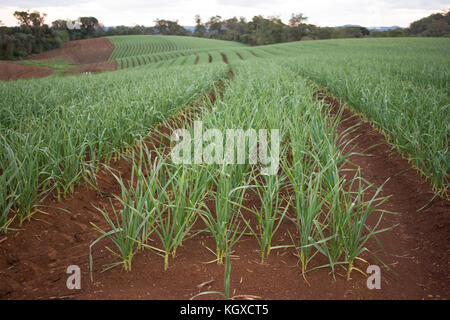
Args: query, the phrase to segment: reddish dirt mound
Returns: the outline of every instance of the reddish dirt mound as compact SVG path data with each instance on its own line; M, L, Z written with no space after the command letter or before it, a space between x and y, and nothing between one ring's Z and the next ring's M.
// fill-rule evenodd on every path
M71 41L66 44L64 48L44 52L33 56L28 59L33 60L63 59L68 62L72 62L82 64L89 64L102 62L106 62L114 49L114 45L106 38L96 38L94 39L88 39Z
M55 71L51 68L34 66L29 66L23 65L16 63L0 61L0 80L4 81L8 80L12 80L32 78L36 78L45 77L53 73Z
M106 38L97 38L93 39L77 40L68 42L64 48L49 51L34 55L26 59L29 60L44 60L61 59L72 63L76 63L79 65L66 69L69 71L66 75L88 72L97 72L117 70L117 61L108 61L109 57L114 49L114 45ZM11 80L33 78L44 77L53 73L54 69L45 67L29 66L25 66L20 64L0 61L0 80Z

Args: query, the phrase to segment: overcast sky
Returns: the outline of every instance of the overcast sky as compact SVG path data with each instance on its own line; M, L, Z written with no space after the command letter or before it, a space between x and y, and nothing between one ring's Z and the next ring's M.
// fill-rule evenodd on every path
M308 17L308 22L321 26L337 26L347 24L355 24L368 27L375 26L388 26L397 25L405 28L411 22L433 13L450 9L450 0L289 0L285 1L267 0L217 0L213 1L199 0L180 1L176 0L70 0L0 0L0 20L6 25L16 25L16 20L13 16L13 11L29 9L47 13L46 23L50 23L58 18L65 19L69 18L74 20L81 16L94 16L106 26L123 25L132 26L137 24L152 26L157 18L161 19L178 20L181 25L194 25L194 15L199 14L204 21L215 15L220 15L224 18L230 18L234 16L250 19L255 15L272 16L278 16L286 23L292 13L302 13Z

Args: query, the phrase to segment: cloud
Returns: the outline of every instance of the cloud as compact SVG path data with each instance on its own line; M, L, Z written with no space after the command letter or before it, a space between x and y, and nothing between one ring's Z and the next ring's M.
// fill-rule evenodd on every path
M93 3L95 1L85 0L17 0L12 3L11 0L0 0L0 7L4 6L5 7L34 8L57 7L75 7L84 4L89 3ZM166 7L177 6L184 1L178 0L165 1L155 0L136 0L118 1L98 0L94 3L100 4L106 8L120 7L121 9L128 8L136 9L143 8L162 8Z
M69 6L76 5L82 3L88 2L88 0L74 0L70 1L60 0L15 0L12 4L12 1L8 0L0 0L0 6L11 7L16 7L24 9L30 9L42 7L54 7Z
M219 5L227 6L244 7L248 7L265 6L276 3L276 1L264 0L218 0L215 2Z
M388 6L395 9L413 9L430 10L443 9L450 8L450 2L446 0L403 0L399 1L385 1Z

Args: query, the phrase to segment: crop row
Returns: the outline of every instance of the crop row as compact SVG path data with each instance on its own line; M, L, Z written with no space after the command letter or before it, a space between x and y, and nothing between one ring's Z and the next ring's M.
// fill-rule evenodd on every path
M245 47L244 45L234 42L209 39L191 37L173 36L147 36L119 36L109 37L110 41L114 44L115 49L111 55L110 60L139 55L148 55L158 53L204 49L214 50L220 48L241 47Z
M185 50L146 55L139 55L120 58L116 60L118 64L118 68L122 69L147 65L157 68L178 65L191 65L195 64L225 62L222 54L226 56L228 62L231 62L241 60L255 59L257 57L250 53L249 49L243 48L226 48L222 49L203 49Z
M437 191L444 192L449 189L449 174L450 170L449 153L449 126L450 122L449 81L448 72L450 65L447 55L450 45L445 39L405 39L399 40L384 39L375 41L369 40L356 41L348 40L342 42L334 41L278 46L278 50L292 56L291 69L321 85L362 113L387 135L388 140L400 150L432 183Z
M0 229L6 227L14 217L18 217L21 222L32 214L39 206L38 201L56 189L58 198L71 193L75 184L84 179L89 180L97 168L99 161L109 161L114 153L118 152L140 136L145 135L154 124L168 117L207 90L219 79L224 76L226 69L223 64L205 65L200 68L179 67L151 71L141 69L120 71L95 75L85 75L77 77L54 78L0 83L0 174Z
M349 155L341 153L337 145L340 138L335 131L340 118L330 117L323 103L313 100L313 91L302 78L293 81L295 74L278 61L254 60L245 63L237 61L233 66L235 78L227 82L222 98L214 104L206 103L201 119L204 127L224 131L228 129L279 130L279 142L271 139L267 154L272 156L277 148L280 154L278 171L271 175L264 175L262 168L268 163L250 163L250 152L246 154L244 164L225 164L220 160L222 147L229 137L214 142L214 162L192 164L177 164L162 152L156 157L151 157L145 143L140 143L130 160L133 164L132 182L116 177L122 188L122 193L116 197L122 205L111 212L105 209L99 209L110 226L109 230L97 228L102 235L92 243L91 248L103 238L108 238L114 244L113 251L120 260L113 264L130 269L133 256L141 249L147 248L164 258L165 269L169 266L169 257L176 257L177 250L189 234L209 233L216 243L209 249L216 257L217 264L225 263L225 289L224 298L229 297L232 248L244 234L252 234L260 249L261 262L275 249L292 247L300 257L302 272L305 278L307 272L320 267L329 267L334 275L339 267L345 269L348 275L357 268L354 263L367 249L366 242L382 230L377 230L378 224L370 226L365 222L372 213L380 220L383 212L376 209L383 200L376 199L379 189L372 198L364 196L368 187L356 171L343 177L341 167ZM290 243L275 246L271 241L282 223L290 223L295 226L296 234L292 234ZM251 195L256 196L262 205L250 207L246 201ZM325 266L313 262L319 254L329 261ZM191 122L185 122L184 127L194 137L194 128ZM198 231L196 221L202 221L204 227ZM236 163L237 154L233 152L233 158L231 163ZM202 148L209 148L207 142Z

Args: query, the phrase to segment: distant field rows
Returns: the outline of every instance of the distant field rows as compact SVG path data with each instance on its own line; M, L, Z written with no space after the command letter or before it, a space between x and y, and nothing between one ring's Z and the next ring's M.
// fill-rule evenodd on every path
M109 38L114 45L115 49L110 57L110 60L114 60L119 58L145 54L150 54L166 52L202 49L208 49L210 50L222 48L237 47L246 47L246 45L234 42L220 40L197 38L178 36L114 36Z
M220 53L226 54L231 60L240 59L244 59L254 57L248 51L247 46L234 42L197 38L179 37L125 36L109 37L116 48L110 57L110 60L116 60L119 69L149 65L153 67L162 67L178 65L188 65L208 63L224 62Z

